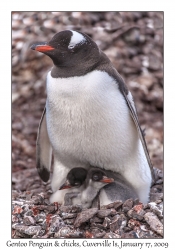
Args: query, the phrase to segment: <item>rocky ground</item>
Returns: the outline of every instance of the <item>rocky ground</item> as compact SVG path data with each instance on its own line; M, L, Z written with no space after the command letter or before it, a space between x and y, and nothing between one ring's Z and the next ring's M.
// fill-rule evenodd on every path
M50 238L79 238L159 238L163 237L163 152L163 12L157 12L40 12L12 12L12 126L12 202L13 206L12 217L13 226L12 237L17 238L39 237ZM82 212L81 206L71 207L61 207L57 204L49 204L48 198L51 192L49 183L42 183L37 174L35 167L35 149L36 135L39 122L46 100L45 85L46 74L52 65L51 60L42 54L28 49L36 41L49 41L55 33L65 29L76 29L84 32L93 38L102 50L106 53L126 82L134 97L141 126L146 129L146 139L151 159L156 171L157 181L151 191L151 203L143 205L137 201L128 200L123 204L117 202L99 210L93 208Z
M144 205L137 200L128 199L123 204L120 200L100 208L91 208L82 210L81 205L73 206L61 206L57 203L49 204L49 197L51 193L50 182L46 184L42 182L37 174L36 168L17 171L13 175L12 180L16 187L12 191L12 237L15 238L163 238L163 174L161 170L155 169L156 182L151 189L150 202Z

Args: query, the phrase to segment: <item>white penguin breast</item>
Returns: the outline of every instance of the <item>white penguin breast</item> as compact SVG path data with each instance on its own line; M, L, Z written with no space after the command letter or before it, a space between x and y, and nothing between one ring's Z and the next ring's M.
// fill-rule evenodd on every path
M99 166L112 170L117 168L122 168L136 146L136 130L132 120L127 106L123 96L119 90L118 86L113 78L109 76L106 72L97 71L93 71L84 76L67 78L52 78L51 73L48 73L47 82L47 98L46 111L47 127L50 140L55 153L56 157L68 157L74 159L75 157L78 161L87 162L95 166Z

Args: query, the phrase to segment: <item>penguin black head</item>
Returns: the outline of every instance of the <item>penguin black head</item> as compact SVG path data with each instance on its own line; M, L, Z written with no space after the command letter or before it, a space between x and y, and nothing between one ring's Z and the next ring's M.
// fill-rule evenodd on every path
M70 170L67 176L67 179L65 183L61 186L59 190L66 189L73 187L80 187L84 182L86 178L87 174L87 170L83 168L74 168Z
M47 55L52 59L55 66L62 67L67 67L65 68L77 66L77 64L81 64L81 61L86 62L86 64L92 64L96 63L99 59L99 53L100 55L99 49L95 42L87 35L83 33L78 31L68 30L64 30L54 35L54 36L49 42L41 43L36 43L31 46L31 49L34 50L41 52Z

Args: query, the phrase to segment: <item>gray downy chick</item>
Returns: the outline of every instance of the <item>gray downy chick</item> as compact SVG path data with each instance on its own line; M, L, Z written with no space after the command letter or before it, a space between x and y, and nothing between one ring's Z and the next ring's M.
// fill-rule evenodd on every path
M130 198L134 199L139 198L136 192L129 182L120 174L112 171L104 170L105 174L110 178L114 178L114 182L104 187L100 190L99 195L100 206L106 205L110 203L117 201L115 200L120 200L123 202ZM97 199L95 199L92 206L97 206Z
M65 198L64 205L68 205L81 204L83 209L91 207L93 201L99 192L101 188L102 188L110 183L111 183L115 180L111 177L110 179L107 175L106 177L105 171L101 170L100 168L96 168L90 167L85 180L83 184L82 182L81 189L78 190L81 192L77 192L73 191L65 194ZM66 182L62 185L60 189L68 189L75 186L73 182L71 182L73 178L77 173L75 168L74 167L68 174ZM81 173L82 170L80 168L79 173ZM72 186L70 185L70 181L72 184ZM80 174L78 175L81 176Z
M71 169L67 175L66 180L57 191L52 194L50 198L50 202L52 203L56 201L62 204L63 205L72 205L72 198L77 196L84 188L85 181L87 174L87 170L83 168L73 168L72 171Z

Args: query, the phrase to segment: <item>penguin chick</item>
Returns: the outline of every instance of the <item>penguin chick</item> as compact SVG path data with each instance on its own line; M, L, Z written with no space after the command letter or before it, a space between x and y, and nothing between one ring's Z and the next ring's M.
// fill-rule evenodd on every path
M71 205L71 198L73 198L73 195L68 195L70 191L71 193L74 192L74 197L76 197L75 193L76 194L77 194L83 189L83 185L85 181L87 174L87 170L83 168L73 168L75 169L71 169L67 175L66 181L61 186L56 192L51 195L50 200L51 203L56 202L57 202L64 205Z
M113 182L114 180L113 178L109 178L109 177L105 175L105 171L104 171L99 168L95 168L91 167L88 172L86 178L83 185L82 184L80 192L74 192L66 193L65 196L65 205L80 204L81 204L83 209L91 207L92 202L97 195L101 188L102 188L108 184ZM60 189L69 188L71 188L70 182L69 178L75 173L75 169L72 169L69 173L66 181L62 186Z
M86 178L87 174L87 170L83 168L74 168L72 169L71 169L67 175L67 179L65 183L60 187L60 190L69 188L74 187L80 187L83 183L84 185L84 182Z
M110 177L114 178L114 182L108 185L101 189L99 194L100 206L106 205L113 202L117 200L121 200L123 202L130 198L134 199L139 198L135 190L131 185L120 173L116 173L112 171L106 170L104 170L105 174L110 178Z

